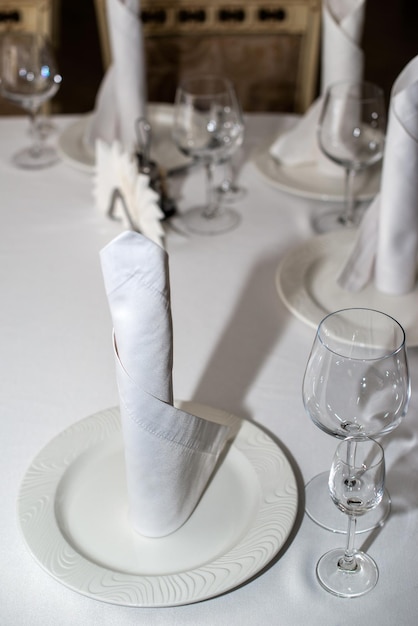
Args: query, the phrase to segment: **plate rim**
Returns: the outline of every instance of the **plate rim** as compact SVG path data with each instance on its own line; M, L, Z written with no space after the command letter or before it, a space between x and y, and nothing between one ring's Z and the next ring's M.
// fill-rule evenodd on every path
M94 111L79 114L78 119L74 120L63 129L59 135L57 141L57 150L62 160L69 165L80 171L90 174L94 174L95 170L95 157L88 152L83 146L81 139L88 120L94 115ZM147 111L150 118L165 117L173 118L173 105L169 103L153 103L147 103ZM63 145L68 142L79 142L80 158L78 158ZM179 153L178 156L180 166L191 161ZM158 131L153 134L158 136Z
M255 150L251 159L254 164L256 169L266 182L280 191L285 192L291 195L307 199L328 202L343 202L344 198L343 192L339 193L320 192L313 190L303 189L295 185L291 185L278 181L277 178L272 177L263 165L263 161L267 159L276 165L278 169L282 168L284 170L288 169L294 171L299 166L282 166L269 153L271 142L269 144ZM356 199L360 202L364 202L372 200L378 192L380 185L378 184L376 190L365 193L358 193ZM304 171L308 170L312 170L312 174L323 179L324 181L332 179L316 169L314 164L303 164ZM368 170L374 172L378 183L380 179L381 163Z
M353 245L357 229L344 229L323 234L315 235L291 249L280 261L277 267L275 278L276 289L280 298L290 312L296 317L311 328L316 329L323 317L332 312L329 308L321 307L310 295L300 276L306 276L310 268L322 258L329 257L333 249L341 253L342 247L347 246L347 256L349 252L349 246ZM397 319L405 329L407 347L418 347L418 330L414 332L414 328L403 323L401 319ZM284 277L289 267L294 272L292 281L291 293L284 285ZM375 290L376 294L383 298L387 297L389 302L395 302L397 296L388 295ZM363 307L368 305L363 303L359 304L355 302L357 292L347 292L351 295L353 307L359 306ZM345 303L340 306L337 302L334 311L346 307ZM385 310L390 316L397 318L397 315L391 310ZM414 290L418 298L418 282ZM376 304L372 303L371 308L376 308ZM367 286L374 289L372 285Z
M56 495L61 481L72 464L90 447L121 429L119 410L117 406L93 414L74 423L49 441L36 456L26 471L19 490L18 503L18 518L20 529L27 547L38 564L55 579L71 589L96 600L125 606L150 607L178 606L207 600L233 590L258 574L274 559L285 545L295 524L298 508L298 487L294 472L286 453L268 433L254 422L241 419L242 427L233 446L242 443L237 449L247 458L255 472L261 488L263 475L254 463L252 457L257 449L250 439L254 437L264 453L271 451L269 461L285 472L286 491L277 493L277 484L274 493L275 501L269 504L272 513L279 505L283 507L283 515L273 523L266 524L261 535L265 533L264 545L259 530L253 525L224 554L216 556L212 562L184 572L158 575L142 575L122 573L93 562L69 543L55 516ZM252 544L252 555L247 566L237 558L237 552L254 533L259 546ZM198 407L214 412L211 408L195 403L184 402L181 406ZM185 581L191 578L195 583L199 577L199 585L192 585L192 597ZM39 545L39 535L48 537L48 547ZM73 444L80 438L80 447L66 450L69 443ZM64 452L61 462L51 461L58 452ZM256 564L254 556L257 550L263 555ZM233 568L228 570L228 558L232 558ZM211 583L203 581L208 571ZM231 415L216 409L217 414ZM218 582L215 577L218 569L220 573ZM260 511L263 511L260 497Z

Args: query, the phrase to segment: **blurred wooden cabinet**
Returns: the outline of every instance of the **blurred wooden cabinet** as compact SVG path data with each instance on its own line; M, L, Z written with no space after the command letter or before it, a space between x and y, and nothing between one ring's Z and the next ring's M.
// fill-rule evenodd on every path
M33 31L43 33L51 39L57 36L56 19L56 9L59 2L52 0L0 0L0 34L8 30ZM18 107L11 104L0 97L0 114L23 114L22 110Z
M321 21L321 0L199 0L141 0L141 17L145 36L148 90L148 100L153 101L173 102L176 85L184 74L210 72L223 72L234 81L244 111L305 111L316 95ZM111 57L106 16L106 0L94 0L96 10L103 61L106 68L111 61Z
M0 32L7 30L18 30L42 32L52 38L53 26L53 14L54 16L53 5L57 4L52 0L0 0Z

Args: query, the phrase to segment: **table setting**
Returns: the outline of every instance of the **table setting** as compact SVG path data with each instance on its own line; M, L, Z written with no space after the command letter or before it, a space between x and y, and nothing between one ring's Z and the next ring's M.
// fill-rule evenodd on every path
M27 118L1 118L0 169L3 195L0 274L4 300L0 312L4 338L1 377L4 382L1 405L3 508L0 533L4 563L0 576L0 622L5 624L204 625L303 624L340 625L375 619L384 626L415 623L418 616L415 576L418 532L417 458L418 436L416 395L418 366L416 258L416 193L412 183L416 164L417 59L412 59L394 83L386 117L374 104L366 114L355 98L354 143L348 112L353 93L338 107L343 148L350 154L340 161L321 150L317 129L334 83L364 86L361 34L365 1L326 0L323 5L323 57L321 94L304 115L241 112L231 81L215 75L180 81L173 104L151 103L147 100L142 36L136 1L108 0L113 59L90 114L48 116L43 119L45 143L59 158L30 168L18 165L13 156L28 143ZM345 207L344 170L354 170L354 220L338 220L325 232L316 229L320 216ZM238 155L240 164L234 183L246 193L222 195L225 166ZM303 135L310 150L300 150ZM367 142L355 141L364 131ZM127 65L138 72L120 72ZM330 49L341 51L330 60Z

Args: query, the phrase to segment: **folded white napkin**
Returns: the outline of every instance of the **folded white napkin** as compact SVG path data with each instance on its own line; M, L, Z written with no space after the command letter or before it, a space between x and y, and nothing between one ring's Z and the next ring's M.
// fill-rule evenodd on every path
M364 61L363 52L359 46L363 31L365 8L366 0L324 0L322 7L322 44L321 67L321 94L297 123L294 128L280 136L270 147L270 154L282 164L288 166L293 166L309 163L316 163L324 173L343 176L342 168L335 165L322 155L318 146L316 132L324 95L328 86L335 82L342 81L351 81L356 82L362 80Z
M418 55L408 63L395 82L392 89L389 109L388 124L380 192L368 209L362 221L354 247L338 279L340 286L352 291L360 290L374 277L376 289L391 294L404 294L414 289L417 278L418 230L418 186L417 182L418 162Z
M172 379L172 328L167 253L160 247L138 233L127 231L109 243L101 252L101 262L105 285L113 322L117 377L124 442L129 503L133 528L143 535L155 537L167 535L180 527L192 513L213 471L228 434L229 428L179 410L173 406Z
M145 115L145 108L147 99L146 86L146 76L144 58L144 47L139 0L106 0L107 19L112 55L112 63L107 71L100 87L96 100L95 109L84 138L85 144L93 152L96 139L100 138L108 143L118 139L126 150L132 150L136 141L135 132L135 120Z
M138 231L159 245L163 247L164 231L161 221L164 216L159 204L159 196L150 186L149 176L138 172L136 160L132 153L125 152L117 140L110 145L101 140L97 140L96 147L95 171L93 193L97 207L103 214L120 220L123 227ZM113 209L111 216L108 210ZM115 195L115 189L119 195Z

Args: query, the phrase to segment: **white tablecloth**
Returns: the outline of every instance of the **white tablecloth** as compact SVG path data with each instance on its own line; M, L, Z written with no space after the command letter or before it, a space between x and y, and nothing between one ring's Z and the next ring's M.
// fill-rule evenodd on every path
M395 506L388 523L379 531L358 538L378 563L381 578L373 592L356 600L341 600L323 591L315 577L315 563L326 550L344 543L343 537L321 529L303 514L303 496L295 529L287 549L273 565L249 583L221 597L182 607L158 609L129 608L96 601L67 589L39 567L23 543L17 521L16 504L20 483L31 460L49 441L73 422L118 403L111 339L111 325L99 262L99 250L120 231L120 225L105 218L93 205L91 176L62 163L40 172L18 171L10 162L10 154L27 141L26 120L0 119L0 278L1 291L0 324L2 335L0 346L1 501L0 526L0 624L13 626L128 625L132 624L194 626L312 625L334 626L372 622L384 626L418 624L418 436L417 403L414 396L404 424L384 439L388 469L388 484ZM174 386L176 399L191 399L253 419L271 431L288 451L295 465L300 487L315 474L328 468L337 442L314 426L304 412L300 386L315 331L290 314L276 293L275 272L281 257L296 244L312 236L311 219L321 203L288 195L267 184L248 158L239 177L248 194L237 204L243 221L235 231L214 237L183 237L170 230L167 241L170 262L175 348ZM246 154L258 144L275 136L281 120L276 116L249 116ZM183 182L181 208L204 196L203 170L194 170ZM416 348L409 351L413 390L417 388L418 362ZM56 118L57 128L64 128L73 118Z

